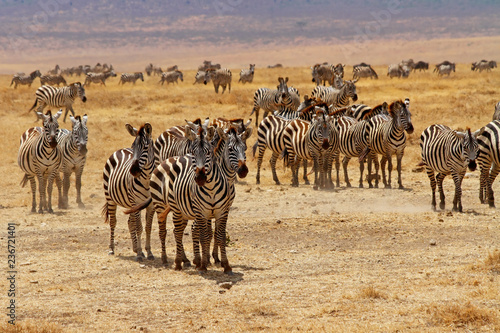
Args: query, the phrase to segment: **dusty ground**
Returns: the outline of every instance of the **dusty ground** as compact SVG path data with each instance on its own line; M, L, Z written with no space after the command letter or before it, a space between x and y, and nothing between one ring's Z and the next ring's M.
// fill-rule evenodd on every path
M55 214L30 214L31 189L19 187L22 174L16 163L19 136L24 130L34 125L34 114L26 114L33 101L34 88L9 89L10 77L0 76L0 104L3 156L0 200L2 216L2 245L7 238L7 223L16 222L17 308L17 330L22 331L182 331L286 331L385 332L500 331L500 266L498 253L500 234L497 210L481 205L478 199L478 172L469 173L463 184L464 213L451 212L453 184L450 178L444 180L448 204L445 211L433 212L430 206L430 189L426 173L412 172L419 160L418 136L431 123L476 129L490 121L494 106L499 99L500 72L473 74L465 63L450 78L438 79L431 73L417 73L405 81L385 78L386 66L375 67L381 79L359 81L358 88L359 100L370 105L407 97L411 98L415 134L411 135L403 163L403 180L406 190L345 188L343 178L340 187L331 192L315 191L310 186L290 187L290 171L279 166L280 186L273 185L266 155L261 185L255 185L255 162L248 151L249 176L237 185L237 195L227 224L231 242L227 252L235 276L224 276L220 267L211 266L207 274L201 275L192 268L178 273L172 269L174 243L170 223L167 244L169 265L165 268L159 259L160 247L155 222L152 247L157 259L140 263L134 261L125 216L118 212L116 256L108 256L109 230L99 213L103 204L102 169L107 158L114 150L131 145L131 139L123 127L127 121L136 126L145 121L152 122L155 137L164 129L190 119L207 116L248 117L254 91L261 86L275 87L278 75L289 75L291 83L304 95L312 89L309 68L257 69L255 82L250 85L237 84L239 69L233 69L233 88L230 95L216 96L212 87L192 86L194 71L185 72L185 81L178 86L158 87L154 77L134 86L119 87L117 78L111 79L106 87L88 87L88 103L75 102L76 114L89 114L89 155L83 178L84 211L73 203L68 210L55 209ZM351 160L350 169L351 183L357 184L358 164ZM185 242L189 257L191 239L188 231ZM230 290L221 288L220 282L232 282ZM1 294L6 295L7 286L3 277ZM0 330L10 329L3 317ZM72 183L69 202L74 202L74 187ZM2 308L9 300L2 295ZM254 144L256 136L251 136L249 146Z

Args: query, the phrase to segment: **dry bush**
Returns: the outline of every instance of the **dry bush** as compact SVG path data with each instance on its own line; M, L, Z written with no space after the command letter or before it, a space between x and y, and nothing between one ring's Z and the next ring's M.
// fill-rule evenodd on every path
M430 306L427 311L432 317L433 323L440 325L448 326L452 325L456 327L469 326L477 327L497 323L497 316L492 311L482 308L480 308L468 302L464 304L436 305Z
M385 294L374 288L376 287L373 286L369 286L365 288L363 288L360 292L360 297L364 298L377 299L386 299L387 297Z
M27 321L23 322L16 321L15 325L8 324L4 321L0 327L0 332L9 333L57 333L65 331L59 324L40 321L40 322L31 321Z
M490 252L489 251L488 256L486 259L484 263L486 267L492 271L499 272L500 272L500 251L499 249L495 249L492 253Z

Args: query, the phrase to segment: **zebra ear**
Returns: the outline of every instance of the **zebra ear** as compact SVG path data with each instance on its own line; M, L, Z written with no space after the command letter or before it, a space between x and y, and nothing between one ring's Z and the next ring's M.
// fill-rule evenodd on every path
M138 130L134 128L134 127L127 123L125 126L126 126L126 128L130 135L136 137L137 135Z
M58 119L62 114L62 109L60 109L53 117L53 119Z
M144 128L148 136L151 137L152 135L152 125L149 123L145 123Z
M462 132L455 131L455 133L454 131L455 135L457 138L462 140L465 139L466 135L466 133Z
M185 138L186 138L191 141L194 141L196 138L196 136L192 129L189 125L185 125Z
M241 139L242 141L246 141L251 135L253 131L253 129L251 128L247 128L241 135Z
M289 78L287 76L284 81L286 84L288 82Z
M222 140L227 140L227 133L222 128L218 127L216 128L212 127L210 128L214 130L212 136L209 140L209 141L212 140L213 136L215 135L215 131L217 131L217 133ZM209 136L208 130L207 133L207 140Z
M86 125L88 118L87 114L85 114L82 118L82 124L85 125Z
M351 81L353 84L357 82L359 80L357 79Z
M70 114L70 119L73 125L78 121L71 115Z
M244 128L246 128L251 124L252 120L251 118L247 121L248 122L244 124Z

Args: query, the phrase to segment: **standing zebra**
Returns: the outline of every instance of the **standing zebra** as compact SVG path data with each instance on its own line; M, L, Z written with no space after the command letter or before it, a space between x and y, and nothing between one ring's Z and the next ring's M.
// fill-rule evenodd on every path
M362 160L370 150L368 161L368 174L371 175L371 162L372 158L377 159L377 153L382 155L380 163L382 171L383 181L386 188L391 188L392 159L392 155L396 153L397 163L398 179L399 189L403 188L401 177L401 162L406 144L406 139L405 130L409 134L413 133L414 129L411 120L411 113L407 110L404 102L400 100L390 103L389 110L390 117L383 115L379 115L372 117L369 121L369 133L368 146L360 157ZM376 182L375 187L378 187L378 165L375 161L376 173ZM386 179L385 166L388 161L388 176ZM371 177L369 179L369 187L372 188Z
M114 233L116 225L116 214L117 206L129 208L144 201L150 197L150 176L154 168L154 157L153 142L151 137L152 131L152 127L148 122L137 130L127 123L126 126L129 134L135 138L131 148L121 149L113 153L107 161L104 168L103 175L103 179L104 191L106 202L103 207L102 212L105 217L105 222L110 222L110 242L109 246L110 250L109 254L113 255L115 246L114 239ZM136 260L141 261L144 257L141 244L142 227L140 211L130 215L128 221L128 225L133 247L133 251L137 254ZM150 238L153 215L154 214L152 206L148 206L146 212L146 243L145 248L148 255L148 259L154 259L150 245Z
M322 109L315 114L312 121L308 122L301 119L297 119L290 122L286 127L283 134L285 147L283 153L285 163L291 166L292 170L292 186L296 187L299 185L298 178L298 168L301 160L313 160L315 175L314 189L326 187L327 188L333 187L333 182L326 180L327 168L326 161L326 157L330 149L334 151L338 149L338 133L330 121L330 117Z
M353 80L356 79L363 78L367 78L374 79L372 78L378 79L378 75L377 74L371 66L356 66L358 67L353 67Z
M96 72L90 72L86 74L85 85L89 86L92 83L99 83L105 86L105 81L110 77L117 77L116 73L112 70L105 72L94 73Z
M61 76L63 75L44 75L40 77L40 81L41 85L58 85L62 83L65 87L67 84L66 80Z
M175 70L176 71L164 72L161 74L161 78L159 82L159 83L164 84L164 82L167 82L167 84L174 83L178 83L178 79L180 79L182 83L183 81L183 74L181 71Z
M41 112L38 116L43 120L43 127L34 127L27 130L21 137L18 155L18 165L25 174L21 183L23 188L29 180L31 186L32 194L32 213L36 212L36 185L35 176L38 180L40 201L39 206L38 213L42 213L45 209L48 213L53 213L51 201L52 193L53 181L59 171L62 160L61 150L59 149L57 140L59 129L58 119L62 113L60 109L53 117L50 110L44 116Z
M438 76L442 77L440 76L447 75L449 78L451 71L455 72L455 63L450 63L452 64L444 64L437 67Z
M480 185L479 198L482 204L487 201L490 207L495 207L494 200L494 193L492 187L492 185L497 176L500 171L500 120L494 120L478 131L477 140L479 149L477 158L481 173L480 176ZM498 108L500 102L496 104Z
M88 135L87 120L88 118L86 114L82 117L78 116L75 118L70 115L70 119L72 123L72 131L61 129L57 138L62 154L63 159L60 171L63 173L62 195L61 192L61 184L60 173L57 174L56 178L59 194L59 208L66 209L68 208L68 193L70 185L70 178L73 171L75 174L76 194L77 192L76 202L80 208L86 208L81 199L81 178L86 161Z
M318 100L322 101L328 105L330 109L335 109L344 107L349 105L349 100L351 97L353 101L357 101L358 97L357 96L356 88L355 84L357 80L349 80L344 82L344 85L339 89L331 88L333 87L318 86L313 89L311 96Z
M34 109L39 102L39 105L36 111L38 121L39 115L46 106L57 107L66 107L65 113L63 121L65 122L69 109L74 117L75 114L72 105L77 95L85 103L87 99L85 95L85 90L83 86L80 82L75 82L65 87L57 88L50 86L42 86L37 89L35 102L28 112Z
M36 77L41 77L41 74L39 70L36 70L32 72L27 76L23 75L14 75L11 82L10 86L12 86L13 83L16 90L18 85L28 85L28 87L31 87L31 85Z
M260 88L254 92L254 106L250 115L251 115L255 112L256 113L255 126L259 126L258 120L259 116L259 111L261 108L264 110L263 119L266 117L269 112L273 112L279 108L284 105L284 100L291 101L290 91L287 85L288 77L284 78L280 77L278 78L279 84L276 90L272 90L268 88Z
M232 74L230 70L226 68L219 69L210 69L206 71L204 82L205 86L210 79L214 83L215 92L218 93L219 86L222 86L222 95L225 91L228 85L228 92L231 93L231 86Z
M245 83L252 83L254 76L254 74L255 64L251 64L248 66L250 66L248 70L242 69L240 72L240 78L238 82Z
M423 131L420 139L420 143L422 160L429 178L432 191L432 208L436 211L436 200L435 196L436 182L440 193L440 209L445 209L445 197L443 189L443 181L446 175L451 174L455 185L455 196L453 202L453 210L462 212L461 193L462 195L461 184L468 166L471 171L475 171L476 165L475 161L478 151L478 142L475 136L469 129L464 133L455 131L444 125L431 125ZM437 172L436 178L433 174Z
M135 85L137 80L140 79L143 83L144 81L143 73L141 72L136 72L134 73L122 73L119 81L118 84L125 84L126 82L130 82L134 84Z

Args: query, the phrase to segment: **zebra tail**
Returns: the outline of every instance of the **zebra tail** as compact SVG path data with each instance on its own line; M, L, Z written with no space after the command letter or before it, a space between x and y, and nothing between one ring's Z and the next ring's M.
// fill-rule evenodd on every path
M255 158L256 151L258 146L258 139L254 145L253 144L252 150L253 158Z
M29 109L28 113L30 113L37 105L38 100L36 97L34 105Z
M167 207L163 212L158 215L158 217L157 217L159 221L163 221L167 219L166 218L171 209L169 208L171 207Z
M105 224L108 224L109 222L109 217L108 204L107 202L103 205L101 213L101 216L105 217Z
M426 163L423 161L420 162L416 165L420 167L421 166L426 166Z
M21 187L25 187L28 181L28 176L26 173L20 183Z
M289 157L288 159L289 154L286 148L286 146L281 153L280 155L280 159L283 159L283 164L284 168L288 168L290 166L289 161Z
M134 213L140 211L148 206L152 202L152 198L150 197L145 201L134 206L124 211L125 214L129 214Z
M366 157L369 153L370 152L370 148L368 147L366 147L361 153L358 158L358 160L360 163L363 162Z
M256 110L255 106L252 110L252 111L250 115L250 116L254 114Z

